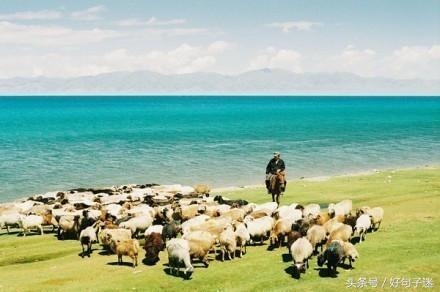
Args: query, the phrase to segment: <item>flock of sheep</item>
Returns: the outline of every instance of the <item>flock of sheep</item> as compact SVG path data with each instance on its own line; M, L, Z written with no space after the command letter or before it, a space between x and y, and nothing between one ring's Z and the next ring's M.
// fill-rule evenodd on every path
M24 237L33 229L37 229L43 235L43 226L52 226L59 240L71 238L79 239L82 249L82 256L91 256L93 243L100 243L107 251L117 255L118 263L123 263L123 256L128 256L132 259L133 267L137 266L140 252L139 238L144 238L145 263L153 265L159 260L159 253L166 249L168 254L170 274L180 273L180 268L184 266L184 276L189 277L194 270L193 263L198 260L208 268L209 264L208 255L213 252L221 261L234 259L237 254L241 258L246 252L246 246L264 242L268 239L271 249L286 245L293 259L293 275L298 276L308 268L310 258L320 252L317 258L318 265L323 266L326 262L329 273L336 273L336 267L348 258L350 265L360 256L352 242L357 237L360 242L365 240L366 233L379 229L384 213L381 207L370 208L365 206L353 211L351 200L344 200L338 203L329 205L326 211L322 210L319 204L279 206L272 202L259 205L242 200L231 200L221 196L209 196L210 188L204 184L192 187L177 185L126 185L103 189L75 189L64 192L52 192L35 196L19 202L0 204L0 228L19 227Z

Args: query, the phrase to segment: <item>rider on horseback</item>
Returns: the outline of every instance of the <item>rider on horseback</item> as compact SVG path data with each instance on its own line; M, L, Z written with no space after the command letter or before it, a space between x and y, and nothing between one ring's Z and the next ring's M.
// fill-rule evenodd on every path
M273 175L281 174L284 175L285 165L284 161L280 158L280 153L278 152L274 152L274 158L271 159L268 164L266 168L266 180L265 180L267 191L268 189L268 194L270 194L270 183Z

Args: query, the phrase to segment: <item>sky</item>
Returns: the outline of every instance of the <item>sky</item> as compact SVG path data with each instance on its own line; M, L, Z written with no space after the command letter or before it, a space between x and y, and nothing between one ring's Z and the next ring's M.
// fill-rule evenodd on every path
M10 1L0 0L0 78L25 77L55 77L65 78L119 71L148 70L164 74L181 74L197 72L213 72L230 75L266 68L279 68L298 73L335 72L346 72L368 77L440 79L440 1L390 1L348 1L344 0L274 1L243 0L201 1L192 0L180 1L24 1L18 0Z

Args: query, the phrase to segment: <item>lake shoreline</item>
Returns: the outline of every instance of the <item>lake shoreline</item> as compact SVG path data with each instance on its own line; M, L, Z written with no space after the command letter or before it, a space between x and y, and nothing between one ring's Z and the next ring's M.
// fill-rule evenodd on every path
M296 182L300 181L311 182L324 182L333 179L340 178L355 177L364 176L368 176L385 172L389 172L393 173L395 172L412 170L435 169L440 169L440 165L435 164L431 165L427 164L423 165L411 167L393 168L376 169L364 171L343 174L335 175L321 176L303 177L295 179L288 180L288 182ZM211 189L211 194L214 195L218 194L220 195L233 192L249 190L257 190L265 187L264 184L251 184L247 185L239 186L234 186L216 187ZM7 201L0 200L0 205L5 203L20 202L27 200L33 196L42 195L50 193L67 191L69 190L53 190L48 192L32 194ZM110 188L115 186L98 186L92 187L88 186L83 188ZM128 184L119 185L117 186L131 185L135 185L133 182ZM158 184L164 186L172 186L167 184ZM183 184L172 184L175 185L179 185L184 186Z

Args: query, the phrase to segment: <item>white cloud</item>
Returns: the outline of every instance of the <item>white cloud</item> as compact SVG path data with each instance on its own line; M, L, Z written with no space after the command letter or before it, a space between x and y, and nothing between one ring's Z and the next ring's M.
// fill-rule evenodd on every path
M91 42L99 42L103 40L117 36L117 32L110 30L106 30L97 28L85 30L76 30L64 27L56 26L49 26L29 25L15 24L10 22L2 21L0 24L0 44L46 46L82 45Z
M374 49L358 49L353 45L349 45L336 55L327 57L322 56L318 59L308 62L307 71L320 72L348 72L367 77L385 77L399 79L413 78L428 79L440 79L440 45L424 46L406 46L399 48L388 54L378 54Z
M71 17L76 20L86 21L90 21L97 20L101 19L101 13L105 11L106 10L105 6L101 5L97 6L94 6L84 10L79 11L75 11L71 13Z
M302 57L300 53L294 50L281 49L277 49L272 47L269 47L257 56L250 61L249 70L255 70L265 68L278 68L287 70L298 73L304 71L302 70L301 61Z
M0 66L3 70L0 71L0 78L8 78L18 76L28 77L33 76L58 77L74 77L86 75L93 75L117 71L129 71L148 70L165 74L178 74L198 72L211 70L217 62L218 58L231 44L222 41L218 41L204 46L194 46L187 44L182 44L171 50L152 50L140 53L134 53L127 49L123 48L114 50L98 55L74 55L57 53L57 54L4 56L0 56Z
M162 26L173 25L184 24L187 22L186 19L177 19L159 20L155 17L151 17L151 18L147 20L143 20L135 18L128 19L122 20L117 22L118 25L123 26Z
M323 24L318 22L304 21L291 21L287 22L276 22L268 24L266 26L281 29L282 32L287 33L291 31L291 30L304 31L310 31L314 28L322 25Z
M440 79L440 44L436 44L431 46L405 46L394 51L392 55L385 60L388 74L402 78L417 78Z
M165 74L177 74L190 73L208 70L217 63L217 57L223 53L224 49L228 46L226 42L215 42L206 46L192 46L187 44L183 44L174 49L166 51L160 50L155 50L139 54L130 54L128 50L124 49L115 50L105 55L104 58L106 64L111 64L111 67L121 70L133 71L138 70L149 70ZM222 49L218 50L221 44ZM213 50L214 46L218 48Z
M0 14L0 20L5 20L9 21L18 20L52 20L59 19L62 17L62 13L58 11L52 10L42 10L38 11L24 11L8 14Z

